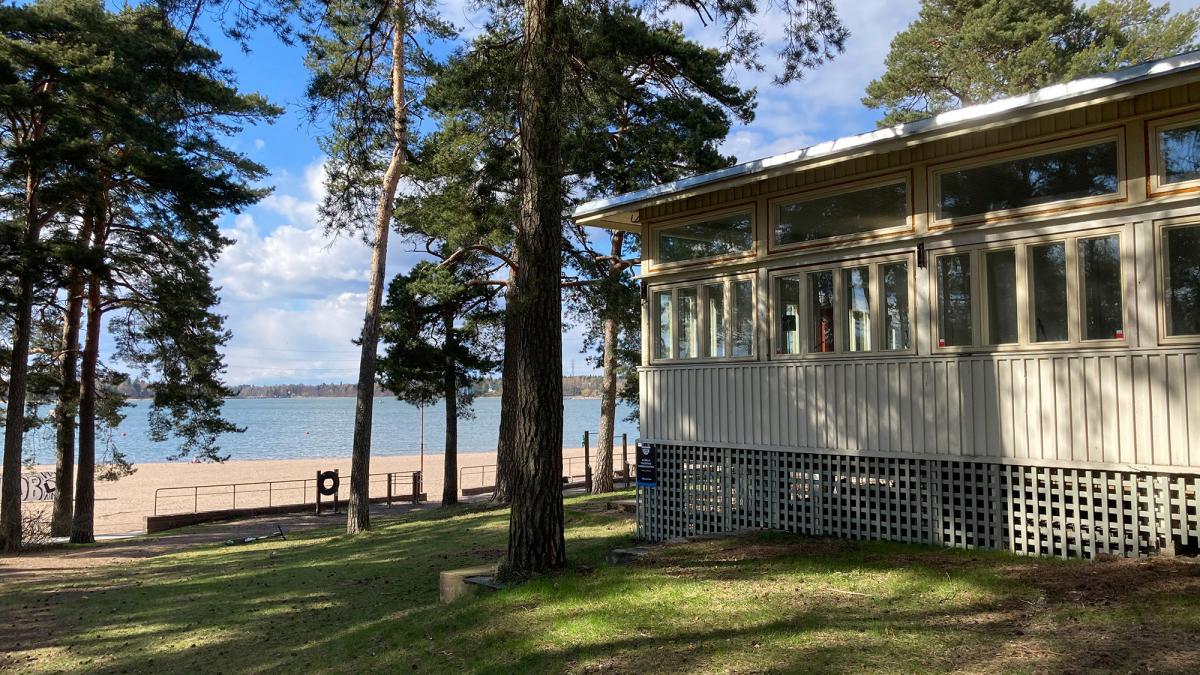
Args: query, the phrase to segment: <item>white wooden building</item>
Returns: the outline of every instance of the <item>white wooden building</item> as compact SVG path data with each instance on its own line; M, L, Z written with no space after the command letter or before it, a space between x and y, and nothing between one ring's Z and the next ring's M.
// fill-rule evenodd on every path
M638 531L649 540L753 527L822 535L927 542L1056 556L1137 555L1197 549L1200 531L1200 53L1193 53L836 141L582 206L574 214L580 223L639 232L643 240L643 366L641 373L641 441L657 447L658 485L639 489Z

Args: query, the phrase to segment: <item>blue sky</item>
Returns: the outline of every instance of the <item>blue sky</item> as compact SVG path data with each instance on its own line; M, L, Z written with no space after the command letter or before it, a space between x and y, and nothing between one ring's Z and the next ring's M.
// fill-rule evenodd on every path
M302 50L285 46L263 34L248 55L218 40L214 45L223 51L243 90L257 90L288 111L275 124L246 130L236 141L239 148L270 168L274 194L246 212L225 217L221 226L237 242L226 251L213 273L222 290L222 307L234 336L227 349L228 383L347 382L356 378L357 349L350 343L361 327L370 252L359 240L326 238L315 216L320 195L322 154L316 141L322 129L308 122L300 111L306 79ZM744 161L803 147L813 143L874 128L878 114L859 104L866 83L881 74L890 39L917 16L917 0L857 0L837 3L851 34L843 56L784 89L771 85L772 67L764 73L738 71L737 77L744 86L756 86L760 96L754 123L734 128L723 149ZM564 337L563 367L566 374L593 372L581 351L579 330L569 327ZM471 33L478 24L462 0L450 0L442 5L444 17ZM416 259L405 242L392 239L388 276L404 271ZM721 35L702 27L691 15L678 14L689 36L716 45ZM768 16L764 22L768 45L778 42L777 23ZM1200 1L1173 3L1177 11Z

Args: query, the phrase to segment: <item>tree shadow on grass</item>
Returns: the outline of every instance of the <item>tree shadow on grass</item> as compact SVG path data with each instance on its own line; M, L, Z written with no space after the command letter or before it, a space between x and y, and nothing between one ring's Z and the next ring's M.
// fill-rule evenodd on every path
M1167 620L1190 606L1195 623L1200 566L1169 562L1066 563L927 547L812 539L770 532L662 548L642 564L622 568L599 565L605 550L630 542L631 524L590 510L592 499L570 502L568 547L575 569L475 600L439 606L436 585L438 571L496 561L504 552L508 512L471 507L416 514L352 538L326 532L235 548L208 548L88 574L65 582L9 587L23 594L0 601L14 625L31 615L45 631L25 630L8 664L39 670L226 672L314 669L324 671L506 672L756 670L1075 670L1087 667L1137 669L1149 653L1161 664L1189 662L1189 620ZM1121 642L1126 630L1141 634Z
M13 665L25 655L42 656L48 668L83 670L244 670L298 665L296 659L327 651L315 661L336 667L362 652L340 636L353 635L356 627L375 625L417 612L437 610L437 573L446 569L497 561L503 556L508 512L479 506L465 506L439 513L420 513L354 537L317 533L242 547L211 547L125 566L97 570L55 583L8 584L0 605L14 620L0 622L0 643L7 655L0 654L0 666ZM628 525L604 532L615 520L597 514L571 513L577 525L596 536L571 538L573 556L586 557L630 538ZM31 611L35 606L54 630L29 630L44 619Z

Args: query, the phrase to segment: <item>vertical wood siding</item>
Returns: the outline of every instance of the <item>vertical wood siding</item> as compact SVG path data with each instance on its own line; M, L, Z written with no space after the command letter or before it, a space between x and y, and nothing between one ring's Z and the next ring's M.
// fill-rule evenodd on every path
M645 369L642 373L642 434L645 438L678 443L751 446L1026 460L1048 463L1117 463L1193 469L1200 466L1200 349L1085 353L992 355L973 357L913 357L891 360L823 360L719 366L677 366Z

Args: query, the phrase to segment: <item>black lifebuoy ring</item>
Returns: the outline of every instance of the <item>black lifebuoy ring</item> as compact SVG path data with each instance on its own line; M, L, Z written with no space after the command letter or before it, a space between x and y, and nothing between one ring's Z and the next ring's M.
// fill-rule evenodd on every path
M332 496L336 494L340 485L340 477L335 471L325 471L320 474L317 488L320 495L327 496Z

